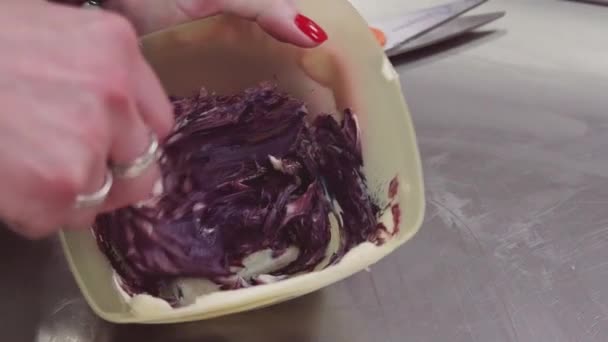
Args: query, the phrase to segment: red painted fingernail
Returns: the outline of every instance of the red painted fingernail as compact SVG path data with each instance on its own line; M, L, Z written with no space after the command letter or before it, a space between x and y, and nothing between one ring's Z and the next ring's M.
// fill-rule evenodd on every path
M327 40L328 37L325 31L317 24L309 18L303 15L298 14L295 19L295 23L300 30L316 43L321 43Z

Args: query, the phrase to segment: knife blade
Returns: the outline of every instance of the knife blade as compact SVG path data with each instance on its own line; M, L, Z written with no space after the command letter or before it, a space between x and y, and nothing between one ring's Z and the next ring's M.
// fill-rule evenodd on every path
M392 49L387 50L386 53L389 57L393 57L399 55L419 49L448 40L464 33L471 31L505 16L505 11L502 12L495 12L477 15L473 15L461 17L452 20L419 37L413 39Z
M376 30L382 32L386 39L384 47L387 51L396 47L424 34L474 8L489 0L457 0L448 3L412 12L393 18L369 23L371 28Z

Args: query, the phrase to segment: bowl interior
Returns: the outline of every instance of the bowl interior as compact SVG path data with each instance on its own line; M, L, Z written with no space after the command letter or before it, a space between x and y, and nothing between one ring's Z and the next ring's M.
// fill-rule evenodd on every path
M231 93L267 80L274 80L282 90L288 91L307 102L311 113L339 113L342 109L351 108L357 113L362 131L363 152L365 164L364 170L371 190L381 198L387 199L389 181L397 176L399 180L398 199L402 212L398 235L381 247L367 243L354 249L338 264L322 271L293 278L274 284L210 294L191 306L171 311L161 305L134 312L125 302L114 287L112 272L105 258L98 250L90 231L65 231L61 236L68 262L85 297L96 313L107 320L115 322L163 323L203 319L260 307L283 301L314 291L355 273L376 262L415 234L421 224L424 208L422 177L414 130L402 95L397 76L362 19L346 0L308 0L301 3L302 12L313 18L325 28L330 38L324 46L314 49L302 49L275 41L250 22L227 16L219 16L190 23L142 37L143 51L170 95L185 95L195 93L203 86L219 93Z

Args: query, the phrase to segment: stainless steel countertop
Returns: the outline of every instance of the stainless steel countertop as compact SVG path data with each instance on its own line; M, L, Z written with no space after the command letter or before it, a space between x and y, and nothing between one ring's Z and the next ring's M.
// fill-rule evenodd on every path
M396 61L416 125L424 163L428 200L427 219L417 237L371 269L317 293L263 310L204 322L164 326L114 326L95 317L81 296L65 264L56 241L26 242L4 231L0 232L1 284L0 341L76 342L145 341L208 342L257 341L348 342L457 341L608 341L608 44L608 8L559 0L495 0L479 10L507 9L507 17L485 29L497 32L473 35L432 51Z

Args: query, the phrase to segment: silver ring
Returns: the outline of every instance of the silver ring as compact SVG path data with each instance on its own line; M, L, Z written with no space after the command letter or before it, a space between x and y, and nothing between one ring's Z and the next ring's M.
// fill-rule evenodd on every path
M89 194L78 195L75 202L75 207L78 209L96 207L104 203L109 194L113 184L113 176L111 171L107 170L105 177L104 183L99 190Z
M102 4L102 0L88 0L82 5L83 7L96 8L101 8Z
M113 163L109 166L115 177L126 179L134 178L139 176L158 160L160 149L158 138L155 134L151 133L150 136L150 143L146 151L140 156L131 162L126 164L119 164Z

